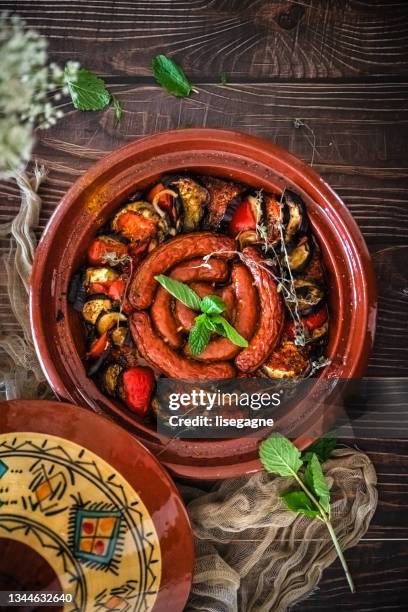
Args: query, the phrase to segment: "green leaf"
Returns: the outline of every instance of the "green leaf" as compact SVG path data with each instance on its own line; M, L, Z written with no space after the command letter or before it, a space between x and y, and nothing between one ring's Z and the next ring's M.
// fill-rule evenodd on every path
M305 461L309 461L314 452L322 463L328 460L336 446L337 442L335 438L329 437L325 437L318 440L302 452L302 457Z
M311 459L307 465L304 476L304 482L318 498L321 505L326 512L328 512L330 508L330 492L318 458L316 454L312 453Z
M201 353L208 344L211 336L211 332L208 328L205 322L207 315L203 314L196 317L194 324L190 331L188 339L188 343L192 354L195 355Z
M116 96L111 95L111 106L113 109L115 114L115 118L117 123L120 122L123 116L123 106Z
M161 274L154 277L156 281L160 283L171 295L193 310L200 311L201 305L201 299L188 285L162 274Z
M303 514L311 518L314 518L319 515L318 509L314 508L313 503L303 491L295 491L287 493L281 495L281 498L285 503L289 509L293 511L298 513Z
M90 110L94 111L103 109L110 105L111 101L111 96L105 85L104 81L93 73L83 68L81 68L74 73L66 69L64 73L64 83L67 85L74 107L79 110L85 111Z
M155 77L159 84L171 94L178 97L188 97L193 90L193 88L191 83L180 66L173 60L164 55L157 55L152 61L152 69Z
M282 435L276 433L267 438L260 444L259 453L260 459L265 469L269 472L282 476L292 476L297 473L302 465L301 454L295 445Z
M247 347L248 343L246 339L242 337L228 321L223 317L219 315L209 315L212 320L217 326L217 333L226 337L234 344L241 347Z
M214 295L208 295L203 298L201 302L201 309L203 313L210 314L219 314L226 309L226 305L224 301L218 296Z

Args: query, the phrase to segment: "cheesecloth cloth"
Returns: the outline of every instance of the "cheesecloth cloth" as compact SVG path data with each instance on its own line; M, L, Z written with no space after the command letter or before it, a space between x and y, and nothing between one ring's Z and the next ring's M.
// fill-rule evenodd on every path
M213 612L283 612L312 593L316 587L324 569L336 560L336 554L325 526L320 521L294 514L283 506L279 496L290 484L288 480L261 472L253 475L217 482L209 492L183 485L180 489L188 510L195 535L196 559L192 591L185 610ZM0 238L10 237L10 250L3 263L10 302L6 316L15 316L20 332L0 335L0 383L3 398L30 398L51 395L36 357L31 335L28 313L28 285L36 242L33 230L38 223L41 201L37 192L45 176L44 168L35 168L33 178L22 172L16 177L21 193L21 208L15 219L0 226ZM332 522L343 550L356 545L367 529L377 504L376 473L367 455L352 449L338 449L324 466L332 493Z

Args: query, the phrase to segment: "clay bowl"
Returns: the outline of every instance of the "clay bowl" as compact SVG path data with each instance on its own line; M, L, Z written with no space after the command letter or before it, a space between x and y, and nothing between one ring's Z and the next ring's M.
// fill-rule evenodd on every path
M187 129L158 134L141 139L114 152L93 166L75 183L62 200L51 219L38 246L31 281L30 309L35 344L40 361L50 384L60 398L87 406L97 412L103 412L132 432L177 475L192 478L208 479L229 477L258 470L260 466L257 456L257 440L252 438L229 440L170 440L158 435L153 426L140 421L120 404L106 397L86 375L81 359L85 351L79 316L67 303L67 291L72 274L84 263L84 255L98 228L103 225L121 203L136 190L146 188L162 174L180 170L189 170L237 180L268 191L281 190L286 187L297 192L306 203L313 229L320 243L328 275L330 293L331 329L328 354L332 361L322 374L326 377L352 378L360 376L365 368L375 329L376 303L374 275L367 247L355 222L342 201L313 169L271 142L242 133L211 129ZM315 434L316 416L304 419L304 430L298 444L305 446ZM302 406L297 406L294 418L302 420ZM326 427L330 418L325 417Z
M0 402L0 463L4 508L0 513L0 584L8 590L28 589L64 592L74 594L73 606L58 606L53 609L91 609L97 596L102 609L122 609L127 597L140 605L131 608L163 612L168 609L168 601L172 602L172 611L180 612L184 609L191 587L194 556L192 531L184 505L171 478L151 453L130 434L107 419L79 407L55 401L17 400Z

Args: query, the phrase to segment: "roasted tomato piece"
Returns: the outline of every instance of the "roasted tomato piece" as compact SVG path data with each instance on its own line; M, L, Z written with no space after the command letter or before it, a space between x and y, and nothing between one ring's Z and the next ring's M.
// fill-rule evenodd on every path
M321 327L327 320L328 316L328 311L326 306L324 306L314 313L311 314L304 318L303 321L304 325L306 326L308 330L312 331L316 329Z
M91 244L88 250L88 260L91 265L102 265L109 262L111 265L115 265L115 257L117 261L128 254L128 246L122 242L109 236L98 236ZM116 262L121 264L120 260Z
M156 224L152 219L146 218L133 211L129 211L122 214L116 222L117 231L129 239L136 242L137 244L149 242L156 234Z
M108 347L110 343L109 342L108 333L106 332L103 334L93 342L88 353L85 355L89 359L95 359L99 358L102 354Z
M118 279L109 284L107 288L107 293L110 298L115 301L120 301L124 294L126 286L126 281L123 279Z
M262 369L267 376L271 378L296 378L306 374L310 366L310 362L307 349L303 347L298 346L293 342L288 340L283 342L277 350L273 351L266 363L263 365Z
M124 371L121 376L119 386L119 396L124 401L128 408L142 417L146 416L150 408L150 402L155 383L155 377L152 369L145 366L137 366Z
M236 236L240 232L247 230L256 230L256 220L250 200L246 198L238 205L233 214L231 221L229 225L229 231L230 235Z
M174 223L175 217L174 202L178 195L175 191L165 187L163 183L158 183L148 192L147 196L147 200L155 206L159 206L162 210L166 211L170 218Z

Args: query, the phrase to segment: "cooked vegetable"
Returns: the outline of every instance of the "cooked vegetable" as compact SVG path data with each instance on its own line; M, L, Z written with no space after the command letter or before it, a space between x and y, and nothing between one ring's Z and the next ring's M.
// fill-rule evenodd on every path
M287 246L294 242L294 241L299 234L306 234L308 227L308 219L306 209L304 203L298 195L290 191L286 191L284 195L284 205L286 209L285 213L288 218L284 220L285 224L284 238Z
M210 198L207 208L207 212L205 220L203 224L206 229L218 231L223 220L226 212L232 200L244 191L244 187L236 183L209 176L202 176L200 179L209 192Z
M128 333L128 328L123 326L113 329L113 330L111 334L111 338L113 342L116 346L121 346L125 343Z
M328 321L326 321L319 327L317 327L310 331L309 336L309 341L311 342L315 342L323 340L327 335L329 326Z
M148 243L152 238L157 238L158 242L162 242L168 234L169 229L166 212L162 211L162 217L157 211L150 202L140 201L130 203L121 209L115 216L112 222L112 229L138 244Z
M104 390L110 395L114 397L117 393L118 387L118 380L123 368L120 364L116 363L111 363L104 371L102 377L102 385Z
M122 373L119 384L119 396L132 411L143 417L148 413L150 406L150 401L155 383L155 377L152 369L145 366L139 366L130 368Z
M165 184L172 188L176 189L180 196L182 205L182 215L183 231L194 231L198 228L206 210L206 206L209 201L209 193L207 189L201 185L195 180L189 177L182 176L180 177L169 177L165 180Z
M68 296L68 300L70 304L72 304L74 309L79 312L82 312L85 303L88 297L86 289L83 283L83 276L81 272L74 274L69 287ZM98 291L94 293L100 293Z
M112 301L104 296L93 296L87 300L83 308L82 313L84 318L88 323L95 324L99 316L103 313L107 313L112 310Z
M303 347L298 346L293 342L288 340L283 342L279 348L273 352L262 368L263 372L270 378L296 378L305 374L310 366L310 362L307 350Z
M107 331L99 337L100 338L95 339L91 346L89 351L86 355L87 358L92 359L96 359L100 357L104 351L108 348L109 344L109 340Z
M308 330L312 331L320 327L327 321L328 317L328 313L327 306L325 305L317 311L309 315L303 319L303 323Z
M253 205L249 196L238 204L232 215L228 230L230 235L235 236L240 232L247 230L255 230L256 228L257 219L254 213Z
M292 272L297 274L303 271L308 264L312 256L311 242L306 239L297 246L297 247L288 254L288 260L290 268Z
M281 241L280 225L284 226L283 210L278 197L272 194L263 194L262 204L263 216L263 221L266 226L267 236L267 240L270 246L275 246Z
M117 259L127 255L128 251L128 246L122 242L109 236L102 235L93 240L88 250L88 260L91 265L102 265L106 263L106 256L109 254L116 255Z
M167 188L160 182L149 191L147 195L147 199L155 208L158 207L167 213L172 223L176 225L181 206L179 196L177 192L171 189Z
M96 326L98 334L102 335L116 325L120 326L119 325L127 321L127 317L123 314L119 312L113 311L114 312L101 313L96 322Z
M107 288L107 293L110 298L115 301L120 301L124 294L126 286L126 281L123 279L118 279L109 284Z
M119 273L111 268L109 267L88 267L85 272L85 285L89 285L92 283L99 283L103 284L115 280L119 277Z
M258 233L254 230L247 230L239 233L237 237L238 242L241 250L247 246L261 244L263 244Z
M295 279L294 284L298 305L299 312L303 317L314 312L321 303L324 298L325 293L322 285L310 280L302 279Z

